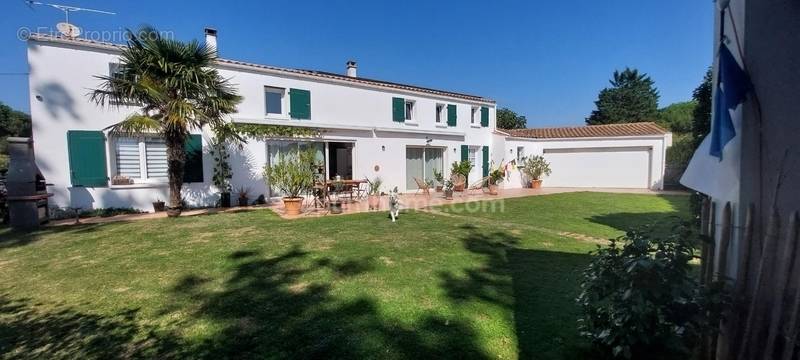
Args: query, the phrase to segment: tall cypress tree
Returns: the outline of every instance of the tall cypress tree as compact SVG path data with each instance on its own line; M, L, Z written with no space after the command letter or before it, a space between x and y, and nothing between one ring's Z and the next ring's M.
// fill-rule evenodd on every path
M585 121L590 125L655 121L658 115L658 105L659 95L652 79L644 73L640 74L638 70L627 68L621 72L616 70L610 82L611 86L600 91L598 99L595 103L597 107Z

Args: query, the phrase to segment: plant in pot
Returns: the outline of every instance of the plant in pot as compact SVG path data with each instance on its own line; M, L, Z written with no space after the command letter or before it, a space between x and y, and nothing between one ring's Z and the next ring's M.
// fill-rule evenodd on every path
M242 207L248 206L249 197L249 193L250 189L247 187L242 186L237 190L238 198L238 204L241 208Z
M344 188L344 183L340 176L337 175L333 181L332 184L334 196L333 200L331 200L329 204L330 212L333 214L341 214L343 210L342 209L342 203L339 197L342 192Z
M466 180L464 184L459 184L454 187L454 191L463 191L466 184L469 184L469 180L468 177L474 165L467 160L463 160L459 162L454 162L451 167L451 174L459 174L464 176Z
M369 210L380 210L380 197L381 195L380 188L382 185L382 179L379 177L377 177L372 180L366 178L368 185L368 204Z
M165 202L160 199L158 199L151 204L153 204L154 212L163 212L165 209Z
M521 167L522 172L530 179L531 184L531 188L536 189L540 188L542 181L541 177L550 175L551 171L549 164L542 155L534 155L523 160Z
M443 188L444 180L443 173L434 169L433 172L434 179L436 182L435 192L442 192Z
M454 199L453 198L453 193L454 183L450 180L449 179L444 181L444 195L445 199L450 200Z
M505 167L502 163L499 167L492 169L489 173L488 185L489 195L498 195L498 184L504 180L505 176Z
M232 170L228 162L229 156L226 144L218 139L210 145L210 153L214 161L213 176L212 181L215 186L220 192L220 207L225 208L230 207L230 195L231 187L230 180L232 177Z
M270 186L277 189L284 194L283 200L286 215L297 215L301 212L303 197L299 196L313 187L315 167L315 154L311 149L297 153L280 154L278 160L270 166L265 167L264 172L264 176Z

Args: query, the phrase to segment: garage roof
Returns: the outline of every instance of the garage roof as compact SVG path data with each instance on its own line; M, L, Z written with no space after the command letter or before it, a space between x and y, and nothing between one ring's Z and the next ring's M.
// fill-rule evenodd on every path
M629 123L598 125L593 125L574 127L535 128L503 130L513 137L519 137L543 139L554 138L580 138L603 137L645 136L662 135L669 133L653 122L642 122L638 123Z

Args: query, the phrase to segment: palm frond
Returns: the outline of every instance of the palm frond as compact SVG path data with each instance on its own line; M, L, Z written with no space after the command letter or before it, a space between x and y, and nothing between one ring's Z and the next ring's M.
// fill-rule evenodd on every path
M149 134L161 133L163 129L160 121L152 117L137 113L129 116L124 120L105 129L110 129L110 133L120 136L132 136L151 133Z

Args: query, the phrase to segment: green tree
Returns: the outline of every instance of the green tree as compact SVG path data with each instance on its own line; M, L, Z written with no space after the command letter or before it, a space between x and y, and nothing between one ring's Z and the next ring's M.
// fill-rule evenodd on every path
M213 66L216 58L215 51L196 41L184 42L161 37L156 28L144 27L135 33L129 31L128 44L121 52L119 71L111 76L97 76L103 83L91 93L91 98L100 105L126 103L141 103L141 111L133 114L112 128L112 133L125 134L155 133L164 137L167 148L168 176L170 195L171 216L179 216L181 208L181 193L186 156L184 144L191 130L207 127L230 136L224 117L234 111L241 98L227 80L222 78Z
M710 132L712 104L712 73L710 68L706 73L702 82L693 92L693 101L698 104L693 111L692 127L691 130L694 142L694 148L697 148L705 136Z
M20 111L15 110L0 102L0 173L6 173L9 161L7 149L7 137L31 137L31 120L30 115Z
M521 129L526 128L527 120L525 116L521 116L511 110L507 108L502 108L497 111L496 117L497 119L497 128L504 129Z
M690 133L692 130L692 125L695 109L697 106L697 102L695 100L675 103L659 110L658 117L658 124L674 133L681 134Z
M646 74L640 73L635 69L627 68L621 72L615 71L610 81L611 87L602 89L595 103L597 107L585 121L589 125L653 121L657 119L658 113L658 103L659 95L652 79Z

